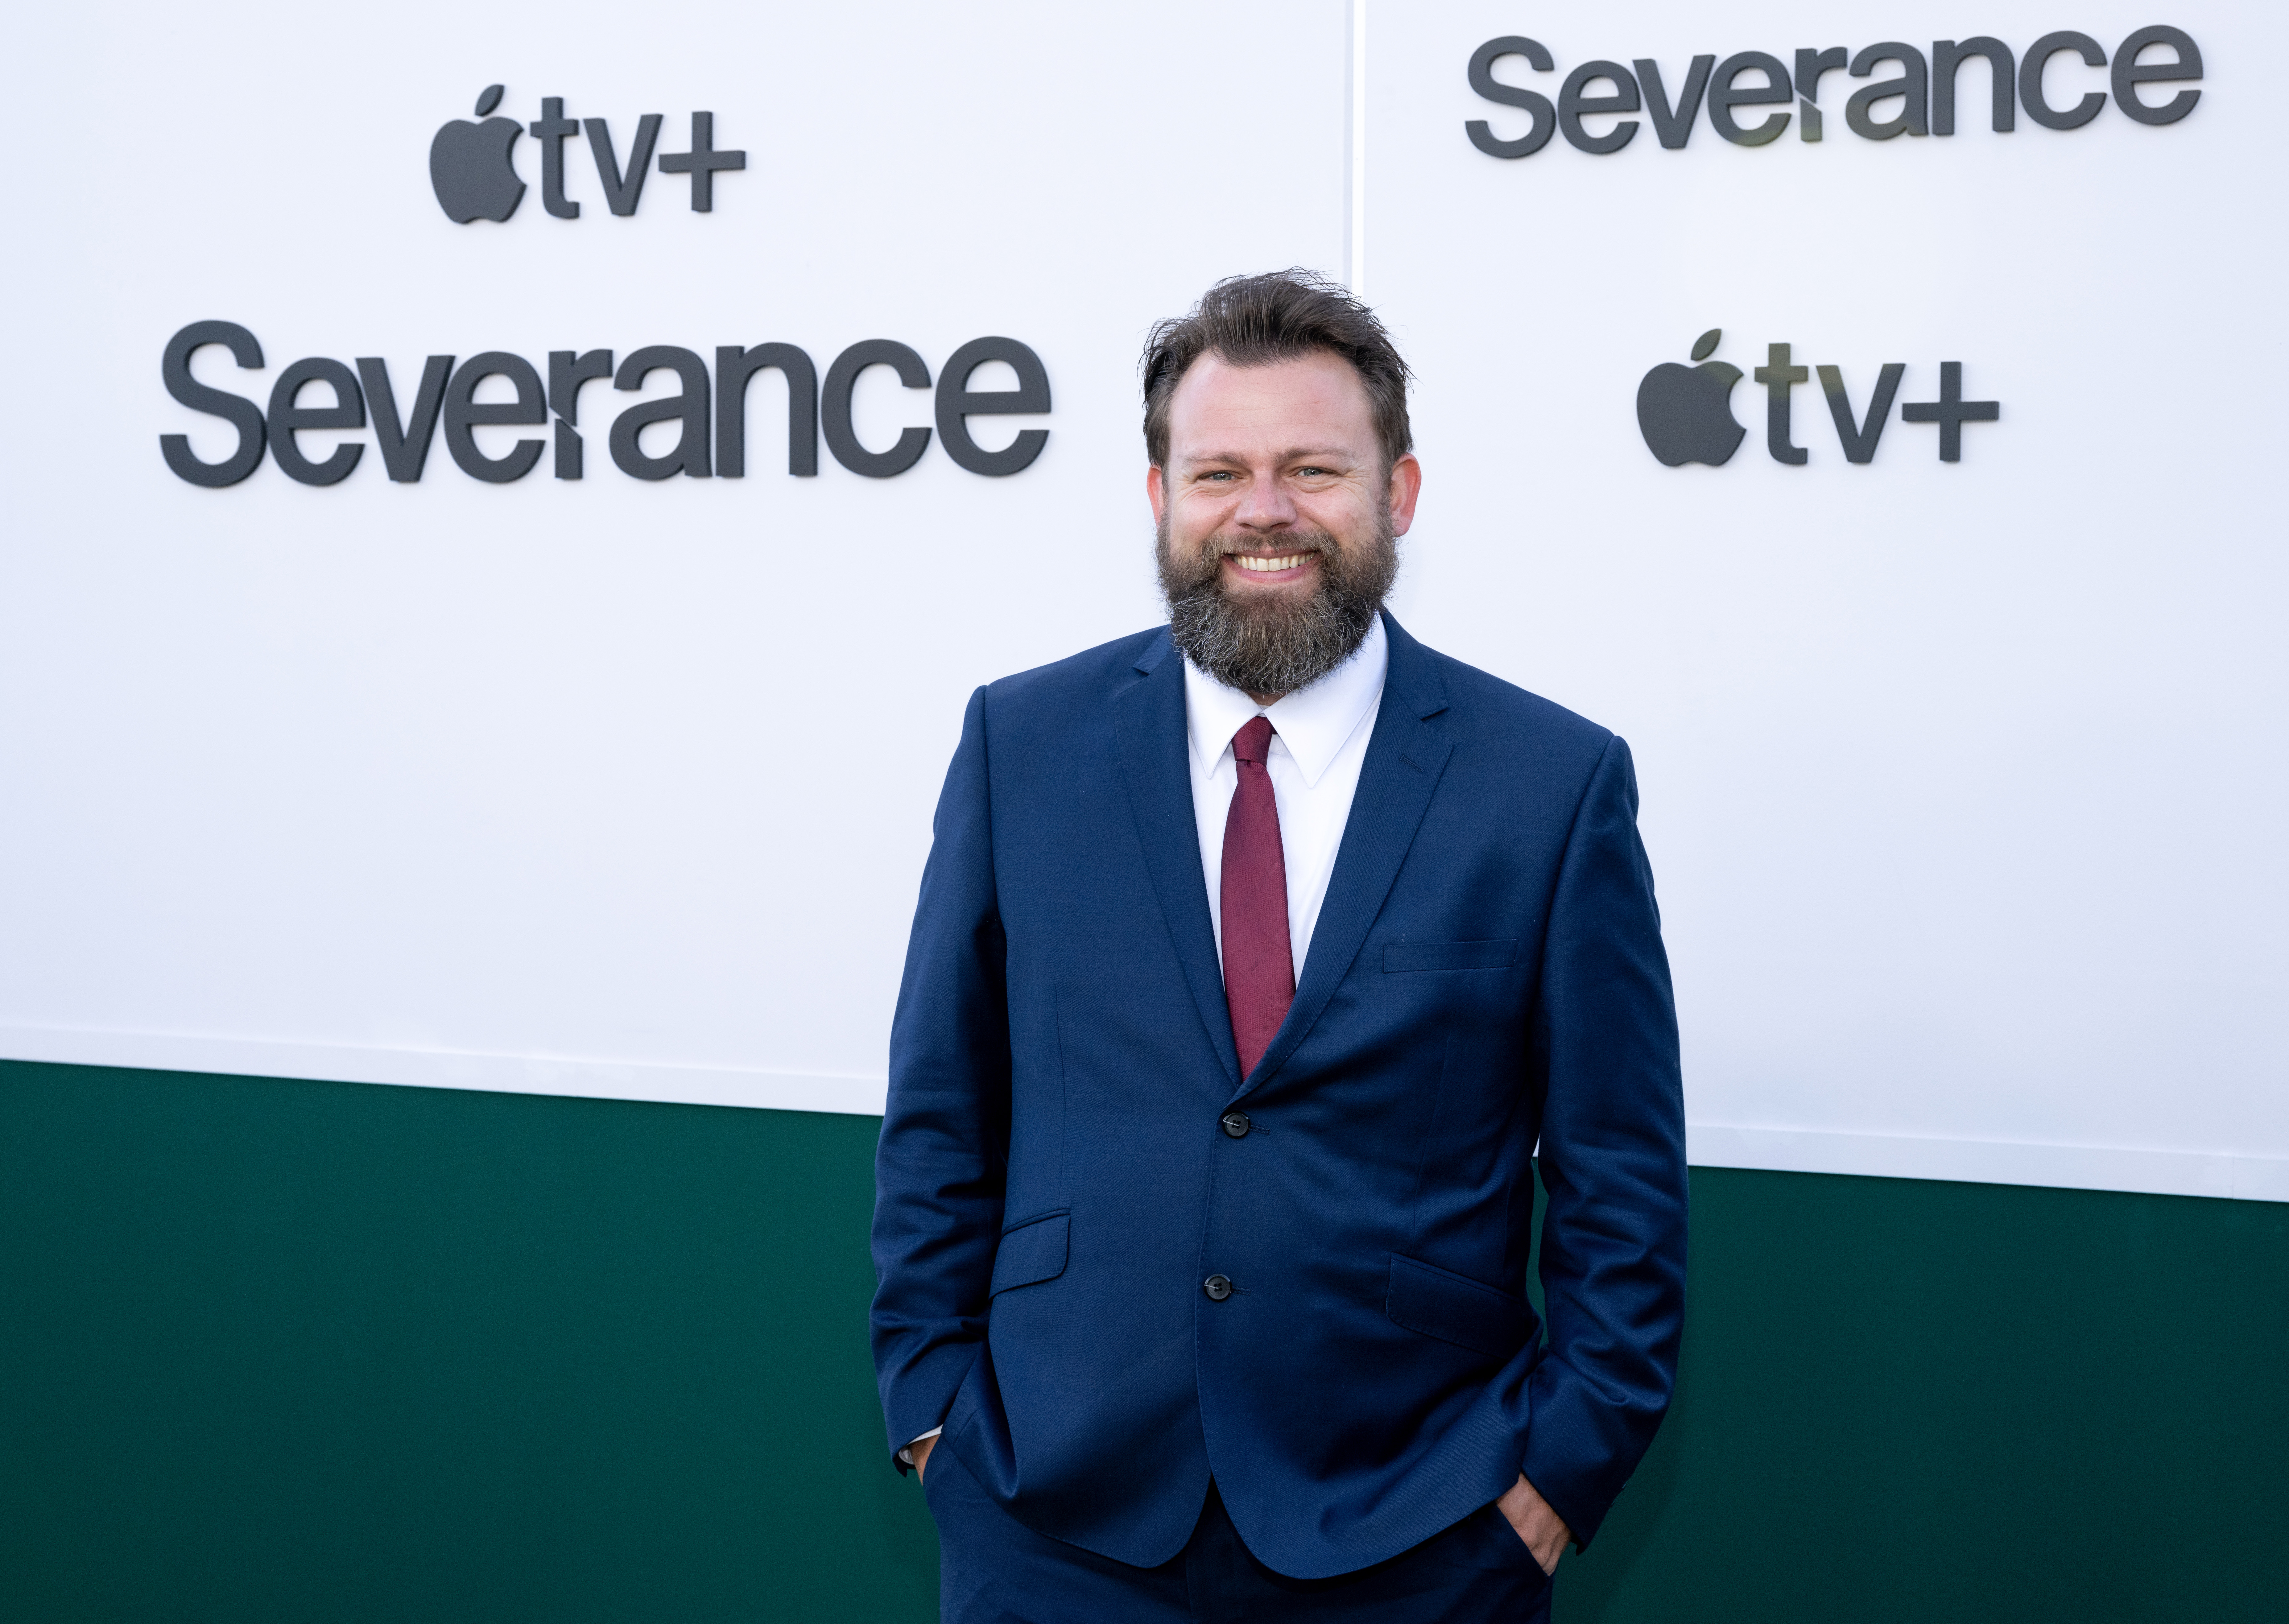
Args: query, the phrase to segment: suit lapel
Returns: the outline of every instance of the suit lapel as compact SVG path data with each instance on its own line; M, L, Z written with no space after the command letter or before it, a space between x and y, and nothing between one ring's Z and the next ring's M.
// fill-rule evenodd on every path
M1352 803L1294 1001L1272 1043L1240 1092L1249 1093L1272 1077L1306 1036L1349 970L1402 866L1454 746L1424 720L1446 709L1447 693L1430 654L1385 614L1390 657L1384 688ZM1200 872L1195 843L1192 870Z
M1208 904L1196 818L1192 796L1183 668L1164 633L1137 661L1142 680L1120 690L1113 702L1122 772L1146 864L1173 944L1211 1042L1233 1087L1241 1079Z

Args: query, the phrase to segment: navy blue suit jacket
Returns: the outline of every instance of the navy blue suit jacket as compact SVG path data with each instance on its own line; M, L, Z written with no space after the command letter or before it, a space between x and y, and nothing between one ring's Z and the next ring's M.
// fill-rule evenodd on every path
M1602 728L1419 644L1388 619L1389 674L1329 886L1287 1021L1252 1075L1240 1075L1207 902L1188 773L1183 663L1161 629L989 685L973 696L940 801L891 1037L889 1104L878 1150L873 1341L892 1448L931 1429L1014 1517L1041 1532L1140 1566L1174 1556L1195 1526L1211 1474L1251 1551L1282 1574L1328 1577L1395 1556L1502 1494L1522 1471L1586 1542L1650 1441L1671 1394L1682 1319L1687 1192L1673 1003L1626 745ZM1547 1324L1525 1301L1535 1145L1549 1199L1539 1258ZM1236 1108L1253 1124L1241 1138L1219 1125ZM1213 1273L1236 1287L1220 1302L1202 1290Z

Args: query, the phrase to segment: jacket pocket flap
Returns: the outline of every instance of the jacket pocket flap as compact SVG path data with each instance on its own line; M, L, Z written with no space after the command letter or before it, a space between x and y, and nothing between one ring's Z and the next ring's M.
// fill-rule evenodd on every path
M989 1295L1056 1278L1065 1270L1068 1256L1070 1210L1062 1210L1027 1220L1001 1236L992 1275Z
M1495 1287L1400 1254L1392 1254L1387 1309L1388 1318L1401 1326L1494 1357L1507 1358L1525 1345L1533 1316L1524 1302Z
M1515 961L1519 942L1516 938L1441 943L1394 942L1384 945L1383 968L1385 973L1506 968Z

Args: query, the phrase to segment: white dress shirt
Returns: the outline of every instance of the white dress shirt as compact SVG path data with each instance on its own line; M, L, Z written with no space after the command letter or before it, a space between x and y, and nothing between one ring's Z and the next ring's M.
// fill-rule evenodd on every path
M1221 864L1225 826L1238 777L1232 738L1253 716L1268 715L1274 730L1265 765L1273 787L1284 858L1293 966L1299 981L1352 802L1387 673L1388 641L1379 615L1359 648L1344 664L1304 689L1287 695L1268 707L1207 675L1187 659L1184 667L1193 807L1210 913L1221 962Z
M1387 640L1379 615L1359 648L1344 664L1305 689L1284 697L1267 708L1184 661L1186 713L1192 798L1211 920L1221 963L1221 861L1225 825L1238 778L1232 738L1252 717L1268 715L1275 730L1265 761L1275 795L1286 874L1293 967L1299 980L1347 821L1388 670ZM915 1437L913 1445L940 1436L942 1426ZM912 1444L897 1453L911 1466Z

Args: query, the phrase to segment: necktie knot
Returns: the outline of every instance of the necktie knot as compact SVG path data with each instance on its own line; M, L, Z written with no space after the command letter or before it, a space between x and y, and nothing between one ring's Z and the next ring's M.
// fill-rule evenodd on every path
M1234 736L1232 746L1237 761L1263 765L1267 761L1269 743L1274 730L1267 716L1258 715L1243 725Z

